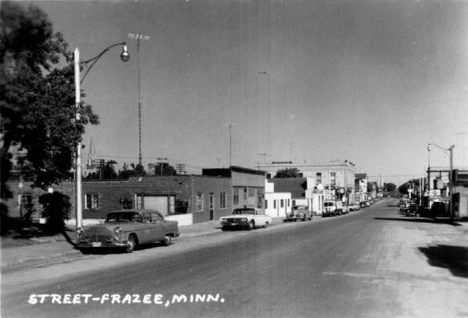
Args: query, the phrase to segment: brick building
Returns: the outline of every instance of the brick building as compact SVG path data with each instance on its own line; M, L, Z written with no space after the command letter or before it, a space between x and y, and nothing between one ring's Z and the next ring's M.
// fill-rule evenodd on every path
M82 184L83 202L83 219L95 219L102 218L110 211L127 207L156 209L167 215L171 219L175 219L186 224L206 222L212 220L216 220L223 216L230 214L235 207L263 207L265 173L256 170L233 166L225 169L203 169L202 175L153 176L141 177L133 177L128 180L84 180ZM37 198L45 192L37 189L31 189L29 184L24 184L21 190L13 183L11 187L17 200L10 200L9 205L10 216L17 216L24 215L23 210L26 204L32 203L37 212L41 210ZM71 197L72 211L74 211L74 182L64 182L53 189ZM23 197L20 205L19 197ZM70 216L74 219L74 213Z

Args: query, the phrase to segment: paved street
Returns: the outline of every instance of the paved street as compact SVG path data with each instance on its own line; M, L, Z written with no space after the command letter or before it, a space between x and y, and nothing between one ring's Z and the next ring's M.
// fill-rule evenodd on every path
M339 217L322 218L316 217L312 222L282 223L251 231L218 232L208 235L179 240L169 247L157 247L139 250L131 254L95 255L68 263L10 273L2 276L2 317L236 317L468 317L468 285L467 226L429 222L423 219L406 218L399 215L395 199L380 201L371 207ZM38 297L30 295L52 295L56 298ZM74 300L75 304L56 304Z

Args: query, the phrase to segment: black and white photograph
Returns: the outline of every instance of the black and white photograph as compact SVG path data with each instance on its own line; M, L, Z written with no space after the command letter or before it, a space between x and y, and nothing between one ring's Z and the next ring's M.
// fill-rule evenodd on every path
M0 316L6 318L155 317L361 318L468 317L468 0L1 0L0 5L0 131L1 231Z

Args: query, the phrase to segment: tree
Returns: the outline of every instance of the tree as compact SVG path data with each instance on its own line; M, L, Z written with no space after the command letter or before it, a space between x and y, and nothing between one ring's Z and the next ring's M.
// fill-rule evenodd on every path
M116 179L118 178L118 176L114 168L114 164L118 163L117 162L113 160L109 160L111 161L107 161L105 165L102 167L101 168L100 175L101 179L107 180Z
M11 193L5 184L10 176L13 149L26 150L26 155L20 159L24 172L33 182L33 186L45 189L49 186L69 178L73 164L76 144L80 141L88 123L99 124L98 116L93 113L90 105L82 102L79 108L80 120L76 120L74 84L74 71L72 63L72 53L67 50L68 45L61 33L53 33L53 27L46 14L38 8L32 5L26 8L17 3L7 1L2 3L0 10L0 90L0 112L2 119L0 130L2 146L0 151L1 169L1 190L2 199L11 198ZM4 206L1 212L8 213Z
M174 167L168 164L164 165L162 165L162 170L159 174L160 175L168 176L172 176L177 175L177 172ZM157 175L159 173L157 171L156 173Z
M128 164L124 163L121 171L120 169L118 173L118 178L121 179L127 179L131 177L138 176L146 176L147 174L143 166L139 164L135 165L134 163L130 164L130 168Z
M287 169L278 170L275 175L274 178L298 178L302 176L297 168L285 168Z
M71 204L68 196L58 192L44 194L39 197L39 203L43 206L43 210L42 214L46 219L46 229L49 234L65 233L65 225L64 220L68 219L70 212L71 208Z
M410 180L403 184L398 187L398 191L402 194L409 194L408 189L413 189L416 187L414 186L419 186L419 180L417 179L412 179L414 180Z
M385 183L384 186L384 191L391 192L395 191L396 187L396 185L392 183Z

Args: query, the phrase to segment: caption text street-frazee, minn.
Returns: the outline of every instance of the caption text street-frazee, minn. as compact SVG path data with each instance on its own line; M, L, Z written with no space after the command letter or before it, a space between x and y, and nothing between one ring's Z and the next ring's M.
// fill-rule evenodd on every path
M134 304L161 305L167 307L172 304L197 303L219 302L224 303L225 299L221 298L219 294L191 294L187 295L183 294L175 294L168 298L161 294L146 294L142 295L138 294L128 294L124 295L118 294L103 294L99 296L91 294L31 294L27 302L32 305L43 304L76 305L96 303L97 304L109 304L113 305L118 304Z

